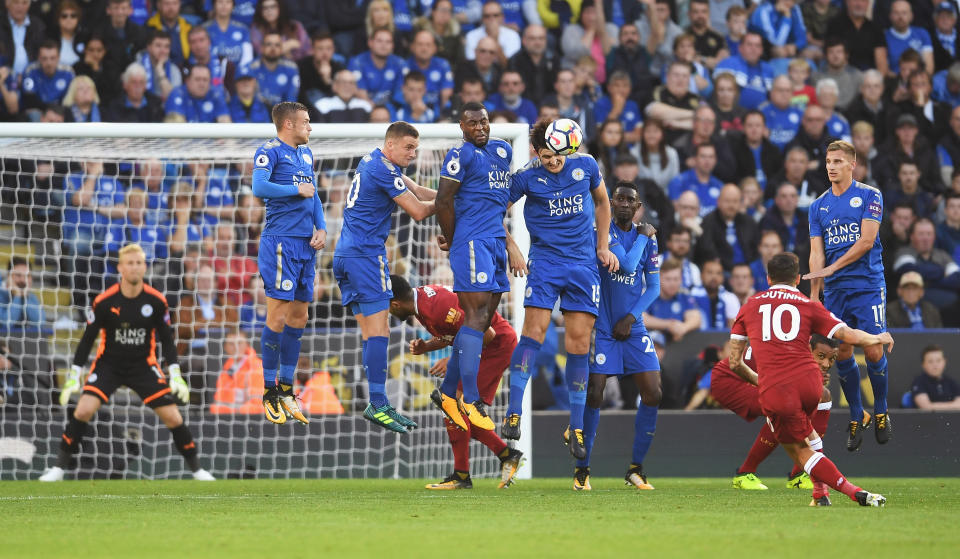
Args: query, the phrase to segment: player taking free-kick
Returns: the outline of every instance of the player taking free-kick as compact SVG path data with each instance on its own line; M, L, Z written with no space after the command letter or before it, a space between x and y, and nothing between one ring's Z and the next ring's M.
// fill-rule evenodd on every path
M799 261L794 253L780 253L768 261L767 272L770 289L753 296L742 306L731 330L729 362L732 370L758 387L760 404L775 437L797 466L802 466L815 482L820 481L845 494L863 506L883 506L887 500L881 495L870 493L848 482L832 462L821 452L812 450L823 444L810 421L821 399L823 384L820 370L807 347L812 334L816 333L857 346L886 345L893 347L893 338L886 332L876 335L850 328L816 301L809 299L796 288L799 281ZM753 371L743 360L748 342L752 348L758 371Z
M823 288L823 305L846 323L873 334L885 332L886 296L881 244L878 235L883 212L883 197L878 189L853 180L852 175L856 162L856 152L851 143L836 141L828 145L826 153L826 167L831 187L813 202L809 209L809 231L811 239L810 272L803 277L811 280L811 297L818 300ZM840 348L837 364L840 385L849 404L851 418L848 428L847 450L856 451L862 443L863 431L871 422L871 416L863 410L860 394L860 372L850 344L843 344ZM874 398L875 439L884 445L891 438L891 423L887 413L888 370L887 361L882 346L876 344L863 347Z
M121 386L128 386L153 410L172 434L174 445L197 480L212 481L214 476L199 466L196 445L171 395L175 396L185 405L189 399L189 388L180 371L165 296L142 281L146 268L144 250L137 244L128 244L119 250L117 268L121 280L96 297L87 315L87 326L77 347L71 371L61 391L60 404L66 407L72 394L82 388L82 394L62 434L56 466L50 468L40 477L40 481L61 481L75 453L79 451L81 441L89 423L114 391ZM93 345L98 338L100 343L89 376L85 379L83 369ZM167 377L161 372L156 353L156 345L159 340L167 367Z
M308 304L313 301L316 251L325 247L326 228L322 205L316 190L313 155L307 144L311 130L307 108L300 103L282 102L273 107L272 116L278 135L261 145L255 154L252 186L254 195L265 200L266 218L259 245L258 264L267 299L267 316L261 339L264 381L263 407L267 419L273 423L284 424L288 416L308 424L297 403L292 390L301 344L301 339L308 315Z
M388 361L389 323L388 311L392 297L389 266L386 249L394 207L398 205L414 219L420 221L434 214L436 191L418 185L402 172L415 159L419 141L419 132L409 123L397 121L387 128L383 145L361 159L348 192L343 213L343 222L333 261L333 271L342 295L342 305L352 311L360 327L362 339L362 361L367 377L370 401L363 413L364 418L383 428L402 433L418 426L414 421L402 415L390 404L385 391Z
M413 315L432 336L430 340L416 339L410 342L409 351L415 355L422 355L451 345L464 320L464 314L458 303L458 297L445 286L430 285L413 288L401 276L391 276L394 295L390 305L390 313L403 321ZM469 471L469 445L472 438L487 446L501 461L501 478L498 488L509 487L519 467L523 452L510 448L494 431L471 428L465 417L466 431L445 417L444 421L454 454L454 473L439 483L427 484L426 489L437 490L472 489ZM491 325L484 333L483 348L478 374L478 386L481 399L488 405L492 404L504 372L509 364L510 356L517 343L516 332L500 314L496 312ZM458 367L458 354L454 353L450 357L442 359L432 366L430 371L432 375L442 377ZM440 391L435 389L430 398L440 406Z

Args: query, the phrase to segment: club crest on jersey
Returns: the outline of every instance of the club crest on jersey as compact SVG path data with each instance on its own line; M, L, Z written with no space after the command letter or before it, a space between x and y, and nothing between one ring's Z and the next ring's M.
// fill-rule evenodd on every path
M153 314L154 310L152 306L148 304L144 304L141 308L141 312L142 316L146 317L150 317Z
M478 282L483 283L487 281L488 277L487 273L483 272L479 272L476 276Z
M88 323L91 324L95 321L95 314L93 310L91 309L87 309L86 312L86 318Z
M572 175L571 175L573 179L578 181L583 179L585 176L583 169L579 168L577 168L572 171Z
M532 287L530 287L528 286L525 291L525 298L527 298L531 297L532 293Z
M460 165L459 158L451 158L446 167L447 172L451 175L455 175L459 173L460 169Z
M95 383L98 377L97 372L96 374L95 372L90 374L87 378L86 382L87 384L91 384Z
M673 302L671 305L671 312L676 313L674 314L680 313L681 309L682 311L682 306L680 302Z
M307 165L312 165L313 162L311 156L305 153L301 155L304 161Z
M850 201L850 206L853 208L858 208L862 205L863 201L860 197L853 197Z
M261 154L257 156L256 161L256 166L260 167L264 167L268 164L269 160L268 156L265 154Z
M496 149L496 154L502 158L506 158L507 156L507 152L505 148L499 145Z
M595 360L597 364L601 365L605 364L606 360L606 357L604 353L599 353L595 355Z
M287 279L282 281L281 285L281 289L284 291L289 291L293 288L293 284L292 280Z

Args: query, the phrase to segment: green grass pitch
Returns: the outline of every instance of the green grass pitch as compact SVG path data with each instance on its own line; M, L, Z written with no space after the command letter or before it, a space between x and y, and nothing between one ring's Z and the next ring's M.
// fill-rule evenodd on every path
M28 482L0 482L1 557L239 558L244 557L550 557L846 557L956 557L960 546L960 478L879 478L854 480L888 497L885 509L863 508L834 492L832 508L808 508L809 492L785 489L779 480L765 479L772 488L762 493L731 490L728 479L651 479L658 489L641 493L624 486L621 479L593 478L593 492L573 493L569 479L522 480L509 490L497 491L494 479L477 479L473 491L431 492L422 489L424 480L256 480L207 483L188 481L80 481L51 484Z

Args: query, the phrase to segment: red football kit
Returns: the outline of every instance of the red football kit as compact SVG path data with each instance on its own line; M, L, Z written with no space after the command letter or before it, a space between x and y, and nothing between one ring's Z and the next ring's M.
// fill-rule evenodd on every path
M464 313L459 306L458 297L447 287L439 285L418 286L414 291L414 304L416 318L430 334L451 344L464 321ZM490 325L496 333L495 338L483 348L478 375L478 386L481 399L488 405L492 404L503 373L509 367L511 356L517 344L517 335L511 324L498 313L495 313Z
M775 436L780 443L797 443L803 441L813 430L810 418L817 409L823 389L821 372L809 349L809 339L814 332L829 338L845 324L824 308L821 303L811 300L794 287L776 284L768 290L753 296L741 308L731 330L731 339L749 340L757 367L760 405L763 413L771 424Z
M710 394L722 407L731 411L749 422L763 415L760 405L758 388L743 379L730 368L729 359L725 358L714 365L711 373ZM753 348L748 346L743 357L743 362L753 370L757 370L756 363L753 357Z

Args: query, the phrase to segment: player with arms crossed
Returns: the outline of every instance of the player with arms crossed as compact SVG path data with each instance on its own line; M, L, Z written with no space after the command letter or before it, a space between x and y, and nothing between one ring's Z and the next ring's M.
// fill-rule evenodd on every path
M857 346L886 345L893 347L893 338L886 332L876 335L848 327L819 303L804 296L796 287L799 282L799 260L794 253L781 253L771 259L767 266L770 289L751 297L741 308L731 330L729 363L732 370L750 383L758 386L761 409L771 427L774 436L797 466L801 466L815 482L822 482L843 493L863 506L883 506L887 500L881 495L871 493L848 482L832 462L820 451L813 450L822 446L822 441L810 422L822 397L823 383L820 370L813 358L808 345L812 334L816 333ZM743 358L748 342L752 348L758 373L746 365Z
M824 305L846 323L873 334L885 332L886 298L881 244L878 235L883 212L883 197L878 189L853 180L852 175L856 162L856 152L851 143L836 141L828 145L826 153L826 168L831 187L813 202L809 209L809 231L811 239L810 272L803 277L811 280L811 297L819 299L822 287ZM887 413L888 367L883 349L879 344L863 347L874 398L874 418L863 410L860 393L860 372L850 344L842 344L840 348L837 365L840 384L850 408L851 419L848 428L847 450L854 451L861 447L864 429L874 420L876 441L884 445L891 438L891 424Z
M169 319L169 311L164 295L142 281L146 271L144 250L137 244L129 244L119 249L117 266L121 281L97 296L87 314L87 326L77 347L70 373L61 391L60 404L66 407L72 394L82 389L82 394L62 434L56 466L48 469L38 480L47 482L61 481L80 445L88 424L114 391L121 386L128 386L138 394L146 406L150 407L171 431L175 448L180 452L196 480L213 481L213 476L199 465L196 445L171 395L175 396L185 405L189 399L189 387L181 375ZM94 343L99 337L99 345L89 376L85 378L83 369ZM167 377L162 373L156 356L156 343L162 343L163 356L167 366Z
M436 200L438 221L441 231L438 242L443 249L449 250L450 265L454 275L454 288L464 315L464 322L453 341L453 351L457 356L457 368L449 366L440 388L440 408L449 420L464 430L468 428L462 416L467 416L472 426L489 431L495 429L478 391L478 375L483 344L483 334L491 324L503 293L510 290L508 271L508 241L504 221L509 195L512 146L504 140L490 137L490 121L485 107L481 103L469 102L462 106L459 123L464 139L459 145L449 150L443 163ZM462 380L462 398L458 400L455 393ZM516 255L520 254L510 240L510 249Z
M288 416L306 424L308 420L301 411L293 394L293 382L300 351L302 334L308 317L308 306L313 300L316 251L325 247L326 227L322 204L316 191L313 154L307 144L311 130L307 108L300 103L283 102L273 106L272 116L278 135L261 145L255 154L252 186L254 195L264 200L266 212L265 223L259 246L258 265L267 298L267 316L261 339L264 381L263 405L266 418L273 423L284 424Z
M760 403L758 388L732 371L727 357L715 364L709 375L710 395L723 407L750 422L763 415ZM832 398L828 388L829 372L836 360L839 342L816 333L810 338L810 350L821 372L824 386L816 412L811 419L812 428L822 437L828 427ZM756 476L757 468L779 445L768 423L764 422L743 463L737 470L732 483L734 488L745 490L766 490L767 486ZM795 465L786 484L787 488L815 489L815 497L810 506L830 506L828 489L824 486L817 487L803 469ZM744 363L753 370L757 370L752 347L748 347L743 356ZM729 341L724 353L729 353ZM822 450L822 445L813 450Z
M591 334L600 306L600 277L596 261L614 273L620 263L609 249L609 236L594 234L594 220L598 231L610 231L610 205L605 184L596 160L589 154L558 155L546 144L545 133L551 121L542 119L530 131L531 144L539 156L513 176L510 192L511 204L525 196L524 218L531 240L528 264L529 270L524 302L525 313L521 339L511 359L510 404L501 432L506 439L519 439L522 398L535 357L544 341L552 310L559 298L565 324L566 378L570 404L569 443L570 453L579 460L586 459L583 425L588 376L588 356Z
M649 225L634 225L632 221L642 204L638 188L634 183L622 181L615 186L611 201L613 222L607 229L610 251L618 258L620 269L612 273L598 257L597 264L600 275L600 299L583 421L583 432L586 455L583 459L577 460L573 486L575 490L590 490L589 465L606 384L609 376L632 375L642 400L636 413L632 460L625 476L626 482L638 489L650 490L654 487L646 481L642 465L653 439L661 396L660 367L653 345L642 319L642 314L660 294L659 273L660 257L653 227Z
M342 305L352 311L360 327L362 339L362 363L367 375L370 402L363 412L364 418L388 430L404 433L417 426L414 421L402 415L390 404L385 391L388 361L389 323L388 312L392 295L386 248L394 208L398 205L418 222L434 214L436 191L418 185L402 172L415 159L419 141L419 132L409 123L399 121L391 124L386 131L384 145L363 157L358 165L346 198L341 233L334 253L333 270L342 295Z
M430 340L415 339L410 342L409 351L415 355L420 355L441 349L451 345L464 320L464 314L459 306L457 296L445 286L429 285L412 288L403 277L392 275L391 279L394 296L390 304L390 313L402 321L414 316L432 336ZM465 431L445 417L444 421L454 456L454 473L442 481L426 485L426 489L439 490L472 489L469 468L469 447L471 437L491 450L501 461L501 478L498 488L505 488L511 484L519 466L523 453L516 449L512 449L493 431L469 428ZM483 347L478 374L479 396L486 405L492 405L503 373L509 365L510 356L517 343L516 332L499 313L495 313L490 327L484 332ZM454 353L448 358L443 358L431 367L430 374L443 378L448 370L457 368L458 355ZM440 392L436 389L430 397L439 405Z

